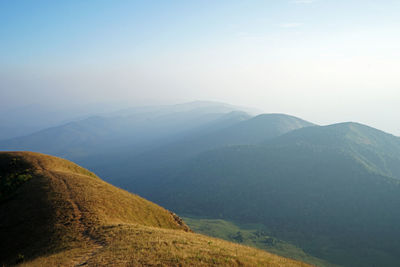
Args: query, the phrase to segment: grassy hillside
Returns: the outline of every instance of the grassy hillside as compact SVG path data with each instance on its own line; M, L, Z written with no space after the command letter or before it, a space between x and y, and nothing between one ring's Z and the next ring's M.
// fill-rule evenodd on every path
M8 250L0 250L0 263L7 265L21 264L23 266L110 266L165 265L169 266L182 265L221 265L306 266L304 264L258 250L237 245L193 233L179 217L155 204L106 183L90 172L69 161L41 154L28 152L0 152L0 163L1 198L0 207L0 246Z
M179 213L225 219L243 223L256 223L265 225L271 232L273 237L295 244L311 255L339 265L352 266L398 266L400 262L400 232L397 226L400 224L400 182L398 178L398 166L400 166L400 139L372 128L354 123L346 123L323 127L308 127L294 131L260 145L234 146L222 148L207 152L189 161L163 180L158 188L164 189L145 192L140 192L147 197Z

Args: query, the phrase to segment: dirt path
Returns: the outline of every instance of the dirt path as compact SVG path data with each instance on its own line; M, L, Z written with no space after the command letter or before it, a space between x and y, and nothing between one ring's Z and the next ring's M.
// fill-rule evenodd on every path
M71 193L71 188L68 179L65 178L65 174L59 174L53 171L47 171L51 176L62 183L66 190L65 190L67 198L65 199L72 205L73 221L75 222L75 226L79 232L83 240L90 244L90 250L87 252L74 258L73 261L75 266L83 266L87 265L89 260L97 254L106 244L99 240L93 237L90 233L90 228L85 223L85 212L83 212L79 205L74 199Z

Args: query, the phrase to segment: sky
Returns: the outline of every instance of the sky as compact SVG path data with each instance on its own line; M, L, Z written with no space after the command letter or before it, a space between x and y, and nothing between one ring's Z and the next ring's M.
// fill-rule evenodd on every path
M0 1L0 110L35 104L61 106L107 103L120 103L124 105L170 104L198 100L210 100L257 108L267 113L287 113L322 125L346 121L358 121L400 136L400 1L340 0L252 0L144 1L99 0L41 1Z

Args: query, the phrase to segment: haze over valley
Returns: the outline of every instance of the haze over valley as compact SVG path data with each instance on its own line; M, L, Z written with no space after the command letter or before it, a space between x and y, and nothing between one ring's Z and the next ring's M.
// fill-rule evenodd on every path
M0 2L0 35L4 37L0 43L0 246L0 266L346 266L350 267L400 266L400 82L400 34L400 1L261 0L183 1L23 1Z
M72 160L102 176L109 182L147 198L183 216L203 233L268 250L283 256L323 266L333 264L347 266L385 265L394 267L398 261L397 241L400 234L396 226L400 221L400 214L396 211L400 201L400 138L365 125L349 122L320 126L297 117L284 114L266 114L250 115L251 110L226 104L202 101L183 104L134 108L90 117L44 129L28 135L0 141L0 149L6 151L32 151L55 155ZM204 219L217 221L204 229L202 225L210 222ZM228 224L237 225L239 231L229 232L233 227ZM226 228L217 227L222 222L227 224ZM242 236L242 232L249 233L247 238Z

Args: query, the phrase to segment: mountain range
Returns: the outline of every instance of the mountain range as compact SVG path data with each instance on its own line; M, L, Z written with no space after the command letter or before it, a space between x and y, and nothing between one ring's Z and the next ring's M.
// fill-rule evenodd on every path
M320 126L293 116L282 114L265 114L253 115L238 107L213 103L202 102L172 106L137 108L76 121L29 135L0 142L0 150L30 150L62 156L96 172L113 184L140 195L183 216L204 233L247 244L253 242L218 232L222 227L210 229L211 221L228 221L238 225L261 225L264 235L299 249L322 261L308 261L313 264L323 266L337 265L344 266L398 266L400 262L400 231L397 226L400 222L400 138L368 126L353 122ZM260 238L258 230L248 238ZM277 247L268 246L275 252ZM206 221L207 227L200 226Z
M400 202L400 138L357 123L343 123L324 127L316 126L302 128L256 145L243 145L224 147L202 153L186 162L184 166L159 176L157 180L146 184L141 193L150 199L181 214L227 219L244 223L263 223L271 232L272 236L298 244L305 252L333 263L346 266L396 266L400 261L400 231L397 227L400 223L400 213L398 209ZM157 187L149 186L159 182Z

